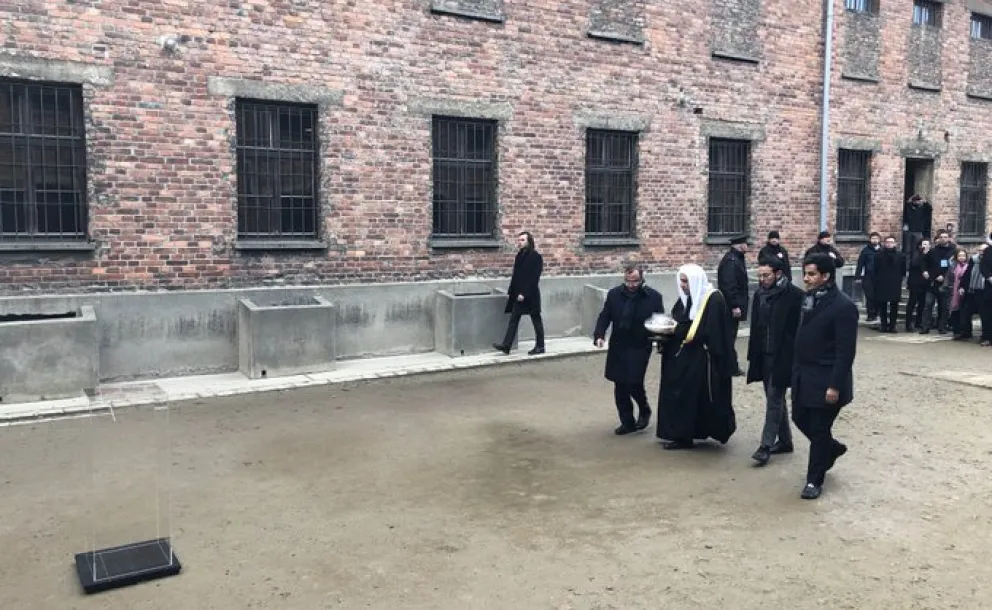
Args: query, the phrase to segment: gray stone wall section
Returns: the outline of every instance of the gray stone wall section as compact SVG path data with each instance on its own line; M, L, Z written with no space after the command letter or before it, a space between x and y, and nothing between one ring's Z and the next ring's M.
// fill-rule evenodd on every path
M506 18L503 0L431 0L430 9L433 12L496 22L504 22Z
M992 0L966 0L965 4L968 10L985 15L992 16Z
M970 43L967 90L969 96L992 100L992 41L971 39Z
M582 306L583 310L582 319L582 333L591 339L595 331L595 327L608 295L609 289L587 284L583 287L582 300ZM611 329L607 329L607 336L609 336Z
M0 399L7 402L24 402L81 396L84 390L96 387L99 379L99 360L100 336L94 309L88 305L76 309L77 317L59 319L0 323ZM50 313L64 313L73 309L64 308Z
M510 103L502 102L468 101L430 98L411 98L407 104L408 111L413 114L430 116L434 115L507 121L513 117L513 107Z
M765 126L759 124L739 123L716 121L703 121L701 125L701 133L703 137L708 138L737 139L737 140L764 141L766 137Z
M316 104L320 106L340 106L343 99L343 91L307 84L293 84L275 83L253 80L215 76L208 78L208 92L212 95L228 97L237 97L273 101Z
M835 140L835 148L848 150L869 151L879 153L882 151L882 144L880 140L853 136L838 136Z
M645 13L643 0L594 0L591 5L587 34L591 37L640 44L644 42Z
M650 126L652 117L646 114L617 111L618 112L602 112L596 113L578 112L573 115L573 122L579 130L595 129L640 132L647 132Z
M879 61L881 50L881 21L878 15L870 13L859 13L846 11L846 31L843 49L844 64L842 75L846 78L874 82L879 81Z
M88 84L98 86L111 86L114 82L114 70L108 66L71 61L53 60L47 59L0 54L0 77L79 84Z
M492 343L501 341L509 318L505 311L507 292L484 285L473 290L462 288L457 291L442 290L438 291L435 303L435 350L450 357L457 357L493 351ZM519 333L514 339L512 349L518 348L520 337Z
M940 90L942 83L941 50L942 38L943 38L942 29L928 26L915 26L910 28L907 59L909 71L909 86L919 89L928 90Z
M761 0L713 0L712 11L712 28L713 36L711 48L713 56L758 63L763 57L763 49L759 34L761 19Z
M291 298L286 305L277 303L268 306L256 303L247 298L239 299L238 320L239 369L248 378L255 379L319 372L331 370L336 359L335 339L336 315L335 306L321 296Z

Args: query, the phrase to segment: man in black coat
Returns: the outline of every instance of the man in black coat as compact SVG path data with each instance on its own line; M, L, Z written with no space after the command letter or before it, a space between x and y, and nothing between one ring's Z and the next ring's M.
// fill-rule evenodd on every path
M874 296L876 303L876 308L880 317L880 332L887 333L897 333L896 327L899 303L901 299L903 282L907 267L904 256L896 247L896 237L889 235L885 239L883 248L875 255L874 272ZM907 311L907 317L912 314Z
M796 338L792 385L793 421L810 442L810 449L806 483L800 495L804 499L817 499L821 494L826 472L831 469L838 458L846 453L847 447L832 437L832 427L842 408L853 401L853 365L856 353L859 314L856 306L835 284L836 267L832 258L826 254L814 254L804 260L804 281L807 291L804 298L802 318Z
M792 270L788 252L786 248L780 244L780 235L779 231L773 230L768 233L766 245L759 250L758 259L758 264L771 259L777 260L781 264L783 273L787 277L792 281Z
M520 319L525 314L529 315L532 321L535 333L535 347L528 352L528 355L545 354L545 339L543 322L541 316L541 296L539 288L540 277L543 270L543 258L537 250L531 233L524 231L517 236L518 251L515 258L512 275L508 290L508 299L505 311L511 315L503 342L493 344L494 348L508 355L516 335Z
M915 194L904 203L903 216L903 252L908 253L915 252L920 241L924 239L931 240L933 208L920 194Z
M730 248L724 256L719 265L717 274L718 288L723 295L731 316L732 341L736 342L740 323L747 319L749 302L749 285L745 255L748 249L747 240L747 235L739 235L732 238L730 242ZM736 377L744 374L740 368L735 346L733 353L732 369Z
M766 465L772 454L792 453L793 445L786 401L787 389L791 386L796 332L799 325L803 300L803 291L792 284L790 278L784 274L783 264L773 257L759 263L758 270L759 288L754 297L752 308L748 353L749 366L747 376L747 383L762 381L766 398L765 422L759 447L751 457L762 466Z
M935 243L925 256L925 270L922 277L930 283L927 291L921 330L919 334L929 334L931 329L935 306L936 310L937 329L939 334L946 334L949 316L950 290L953 284L953 278L949 275L952 269L954 253L956 248L950 238L950 234L945 230L939 230Z
M628 266L624 272L624 283L610 290L596 324L593 339L597 347L603 347L607 330L612 326L605 368L605 377L614 383L614 397L621 425L614 431L619 436L647 428L652 413L647 399L644 380L651 353L649 334L644 324L654 313L664 313L663 299L660 293L645 285L643 270L635 266ZM639 413L635 421L632 400L637 403Z
M869 237L869 242L862 250L858 258L854 278L861 282L866 308L866 321L871 322L877 319L875 284L876 275L875 270L875 263L876 257L881 248L881 235L877 232L872 232Z
M832 242L832 237L830 231L822 231L818 234L817 243L808 249L804 254L804 260L814 254L825 254L832 258L836 269L842 268L846 262Z

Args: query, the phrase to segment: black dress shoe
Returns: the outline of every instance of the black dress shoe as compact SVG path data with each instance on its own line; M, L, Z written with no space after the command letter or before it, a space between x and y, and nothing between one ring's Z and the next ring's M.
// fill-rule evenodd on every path
M827 469L828 470L832 469L835 464L837 459L845 454L848 450L847 446L840 442L836 442L834 446L832 456Z
M637 430L642 430L646 428L649 424L651 415L649 412L645 417L645 415L639 416L636 422L635 426Z
M637 428L632 426L621 425L614 430L614 433L619 436L626 435L637 431Z
M756 451L752 454L751 458L757 462L759 466L763 466L767 464L770 459L771 455L770 448L764 445L760 445Z
M733 376L737 377L741 377L746 375L747 374L743 371L739 367L735 373L733 373Z
M694 442L690 440L691 441L679 440L673 441L666 441L662 442L663 449L668 450L677 450L692 449L694 446Z
M769 453L774 455L777 454L789 454L794 452L794 446L790 443L784 443L780 441L774 444L769 450Z
M529 351L528 350L528 355L537 355L546 353L545 349L542 345L541 347L535 347Z
M493 345L492 343L493 348L504 353L505 354L509 354L510 351L510 347L502 345L503 344L498 343L494 343Z
M807 483L802 490L800 497L805 500L812 500L817 499L821 495L822 491L822 487L815 485L811 483Z

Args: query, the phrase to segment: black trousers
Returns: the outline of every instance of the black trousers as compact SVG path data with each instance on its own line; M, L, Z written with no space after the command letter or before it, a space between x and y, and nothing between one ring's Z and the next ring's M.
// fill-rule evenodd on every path
M643 381L637 384L625 383L615 383L614 392L615 402L621 424L626 427L634 428L636 421L634 416L633 403L637 402L639 413L639 419L648 420L652 413L647 400L646 391Z
M952 312L951 318L952 328L957 336L970 339L973 335L973 318L976 314L980 314L980 296L970 292L963 297L959 310Z
M868 320L872 320L878 317L879 311L878 301L874 297L874 287L873 280L869 279L862 279L862 289L865 295L866 316Z
M876 301L875 306L880 318L880 329L883 330L893 329L897 323L898 309L899 301Z
M794 405L793 410L793 421L799 429L810 442L810 447L807 474L807 482L819 486L823 485L826 473L836 456L840 443L832 436L832 427L840 411L840 407L806 408Z
M521 318L525 313L524 309L519 303L515 303L511 311L511 316L502 345L508 347L512 346L517 334L519 323ZM528 312L534 327L536 343L535 347L540 348L545 348L545 341L543 321L540 312Z
M733 349L731 367L734 372L741 370L740 367L736 347L736 342L741 321L739 318L734 318L731 313L731 321L730 319L732 334L732 341Z
M982 328L981 341L992 341L992 298L985 296L977 296L980 300L978 305Z
M926 298L926 289L922 288L909 288L909 298L906 310L906 329L909 330L915 327L921 329Z
M922 325L922 330L928 330L932 328L932 323L935 304L936 306L936 313L937 329L946 331L948 322L950 298L949 292L945 290L935 289L931 289L926 292L926 297L924 315Z

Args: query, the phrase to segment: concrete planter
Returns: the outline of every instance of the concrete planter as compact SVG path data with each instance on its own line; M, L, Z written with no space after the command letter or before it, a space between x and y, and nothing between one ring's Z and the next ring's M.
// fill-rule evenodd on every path
M95 312L92 306L83 306L77 309L60 313L36 314L0 314L0 400L7 402L23 402L80 396L84 390L96 387L99 379L99 355L100 339Z
M336 306L320 296L293 297L282 302L257 303L248 298L239 298L238 317L239 369L245 376L253 379L293 375L331 370L336 359Z
M587 284L583 286L582 301L582 333L591 339L593 335L598 318L605 303L609 290L592 285ZM607 336L608 336L611 329L608 329Z
M509 317L504 311L507 301L507 292L482 284L461 285L451 290L439 290L436 295L435 308L435 350L451 357L475 354L493 350L492 344L502 340ZM517 347L518 339L515 338L513 347Z

